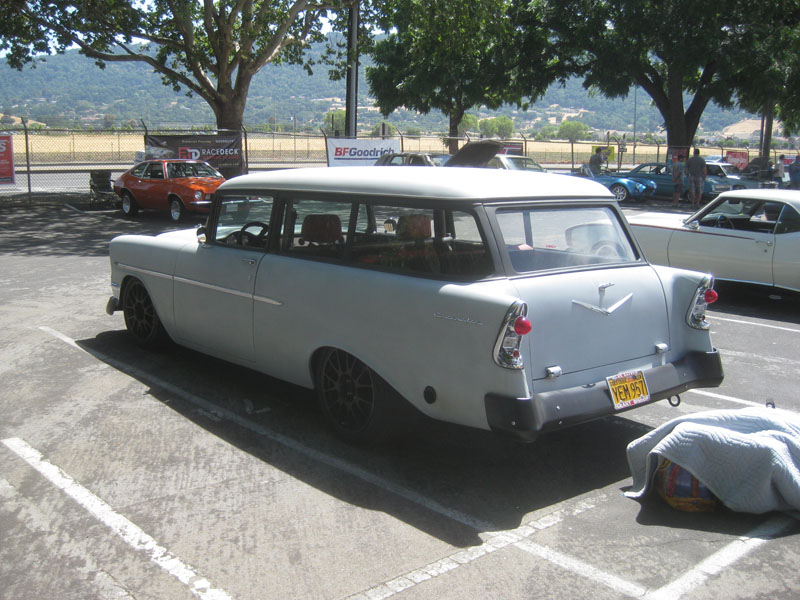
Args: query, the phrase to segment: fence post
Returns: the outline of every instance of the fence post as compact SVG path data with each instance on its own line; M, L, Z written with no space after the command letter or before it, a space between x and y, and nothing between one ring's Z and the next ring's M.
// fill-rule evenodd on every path
M25 140L26 170L27 175L28 193L28 203L31 204L32 202L32 191L31 172L30 161L29 138L29 134L26 119L22 117L21 122L24 128Z

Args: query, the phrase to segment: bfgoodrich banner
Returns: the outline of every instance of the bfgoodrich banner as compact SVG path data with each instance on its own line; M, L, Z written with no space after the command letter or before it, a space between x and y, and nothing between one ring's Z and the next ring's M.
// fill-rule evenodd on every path
M400 140L336 138L326 138L328 166L371 166L381 156L387 153L400 152Z

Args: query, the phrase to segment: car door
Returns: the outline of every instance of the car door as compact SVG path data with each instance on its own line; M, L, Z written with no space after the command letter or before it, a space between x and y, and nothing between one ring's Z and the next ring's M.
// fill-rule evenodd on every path
M800 291L800 213L789 205L784 205L776 229L773 259L773 276L775 285L781 287Z
M251 364L254 360L253 307L256 276L266 251L268 236L258 234L267 230L272 208L272 198L248 197L230 197L221 200L216 225L208 234L213 237L205 242L187 246L178 255L175 269L174 290L174 306L176 330L181 342L213 355L240 363Z
M167 206L165 189L165 175L162 163L157 161L150 163L137 183L137 187L136 200L140 207L146 209L165 209Z
M772 285L773 281L772 263L775 244L775 215L780 212L780 206L775 210L772 203L760 203L761 208L751 213L740 208L745 202L724 201L700 220L693 220L672 235L668 248L669 265L711 272L716 278Z

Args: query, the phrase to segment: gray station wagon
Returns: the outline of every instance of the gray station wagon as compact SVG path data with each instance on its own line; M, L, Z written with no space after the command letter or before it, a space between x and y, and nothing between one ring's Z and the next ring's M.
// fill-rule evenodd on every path
M197 230L115 237L110 246L112 295L107 312L122 311L127 328L136 342L149 347L169 337L177 343L315 390L322 411L336 433L353 440L379 439L398 430L401 414L420 412L432 418L532 441L540 434L669 398L693 387L718 386L724 377L719 355L711 343L705 310L716 298L711 275L647 263L613 197L601 184L568 176L536 172L474 169L350 167L298 169L245 175L227 181L217 189L207 224Z

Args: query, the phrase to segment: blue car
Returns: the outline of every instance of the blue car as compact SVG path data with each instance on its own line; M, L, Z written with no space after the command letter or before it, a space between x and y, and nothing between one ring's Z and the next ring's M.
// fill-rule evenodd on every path
M643 201L655 194L657 185L654 181L643 179L635 180L607 172L602 172L598 174L594 174L588 165L584 164L577 170L571 173L573 176L591 179L605 186L615 195L618 202L623 203L629 201Z
M638 181L653 181L658 185L656 194L660 196L672 197L674 189L671 172L671 164L657 162L640 164L630 171L618 173L621 176ZM708 175L706 179L703 194L703 201L709 201L721 193L731 189L731 184L720 178ZM684 174L683 181L683 190L682 197L688 197L688 185L687 178Z

